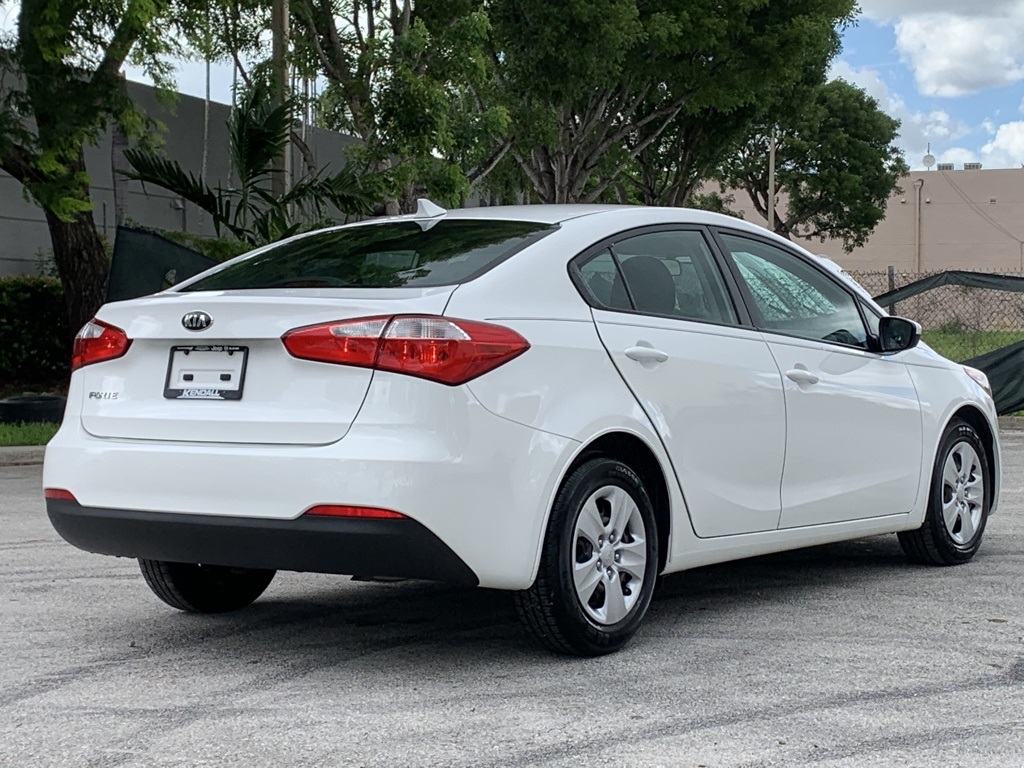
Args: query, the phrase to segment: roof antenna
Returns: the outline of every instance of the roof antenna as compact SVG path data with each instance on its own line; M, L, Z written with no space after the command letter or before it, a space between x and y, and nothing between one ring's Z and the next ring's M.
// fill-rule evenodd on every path
M422 231L427 231L439 222L448 212L447 210L425 198L421 198L417 200L417 208L416 212L412 217L416 220Z
M416 218L433 218L445 215L447 210L437 205L428 199L424 198L417 199L417 209L415 215Z

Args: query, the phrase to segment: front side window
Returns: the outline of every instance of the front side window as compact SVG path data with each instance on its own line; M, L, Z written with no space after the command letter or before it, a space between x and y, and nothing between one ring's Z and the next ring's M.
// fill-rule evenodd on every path
M721 234L722 239L751 299L755 323L764 330L862 348L867 348L867 334L855 300L832 280L799 257L773 245L735 235Z
M429 287L457 285L474 279L513 254L555 230L551 225L529 222L474 219L444 219L425 229L416 221L392 222L319 232L275 245L183 287L182 291L241 290L284 288L364 288Z

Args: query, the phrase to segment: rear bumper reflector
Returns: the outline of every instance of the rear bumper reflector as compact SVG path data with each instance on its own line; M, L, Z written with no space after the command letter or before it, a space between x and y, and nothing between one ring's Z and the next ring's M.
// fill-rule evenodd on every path
M342 505L317 505L307 510L304 514L314 516L371 519L408 519L405 515L389 510L377 508Z
M77 500L71 492L64 489L46 488L44 491L44 497L47 499L72 501L77 503Z
M56 531L69 543L81 549L100 554L175 562L354 575L405 577L471 585L479 583L476 574L449 547L423 525L405 516L400 519L303 515L293 520L280 520L83 507L75 501L61 498L46 498L47 513Z

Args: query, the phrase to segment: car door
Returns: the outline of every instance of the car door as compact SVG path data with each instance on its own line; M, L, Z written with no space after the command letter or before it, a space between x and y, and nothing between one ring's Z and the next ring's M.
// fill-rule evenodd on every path
M857 300L848 288L804 256L756 237L720 231L719 235L755 325L762 331L783 376L787 414L787 434L780 528L789 528L910 512L916 504L923 449L921 407L908 370L898 357L876 352Z
M776 529L781 508L779 491L785 450L785 411L781 377L765 341L755 329L741 325L718 263L702 230L663 228L625 236L591 250L574 263L574 278L591 303L598 332L617 368L658 431L682 488L695 533L704 538Z

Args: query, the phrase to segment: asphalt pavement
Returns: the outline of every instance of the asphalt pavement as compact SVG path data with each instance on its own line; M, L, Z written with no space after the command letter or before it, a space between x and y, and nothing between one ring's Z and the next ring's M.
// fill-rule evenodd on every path
M357 583L338 577L281 573L258 603L236 614L199 618L174 611L152 597L134 562L85 554L62 542L45 519L38 464L0 465L0 765L7 766L777 766L1023 766L1024 752L1024 432L1004 433L1005 466L1002 511L991 519L982 551L969 566L941 569L907 565L892 535L694 570L667 578L637 639L615 656L588 660L561 658L541 650L519 627L507 594L419 583Z

